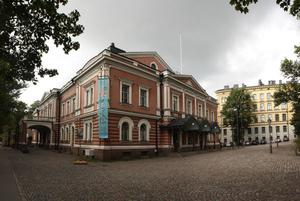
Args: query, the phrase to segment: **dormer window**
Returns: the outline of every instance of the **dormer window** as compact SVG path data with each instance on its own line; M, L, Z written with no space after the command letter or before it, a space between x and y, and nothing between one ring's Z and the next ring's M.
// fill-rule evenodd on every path
M156 63L152 62L150 65L151 68L155 70L157 70L157 66Z

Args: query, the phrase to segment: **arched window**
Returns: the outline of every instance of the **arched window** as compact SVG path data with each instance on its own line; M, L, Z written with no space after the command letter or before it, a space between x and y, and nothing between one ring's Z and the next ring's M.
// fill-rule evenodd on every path
M121 137L122 141L129 141L129 126L128 122L124 122L122 125L122 130L121 128L122 134L121 132L122 139Z
M64 128L61 128L61 131L60 140L64 140Z
M143 123L140 127L140 141L146 141L147 139L147 126L144 124Z
M90 122L89 125L89 133L88 140L91 141L92 140L93 130L92 122Z
M155 70L157 70L157 66L155 62L152 62L150 65L151 68Z
M67 126L66 129L65 140L69 140L69 128Z
M119 129L120 141L131 141L132 139L132 132L134 125L133 120L128 117L122 117L119 121L119 125L118 123Z
M138 124L139 134L139 141L144 142L142 141L146 142L144 141L149 141L150 137L150 132L151 126L148 120L144 119L141 119Z

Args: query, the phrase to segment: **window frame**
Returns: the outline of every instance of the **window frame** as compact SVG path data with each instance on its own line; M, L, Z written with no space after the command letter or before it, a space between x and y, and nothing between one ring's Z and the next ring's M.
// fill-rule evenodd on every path
M172 94L172 110L176 112L179 112L179 96L174 94ZM175 101L174 97L176 97L177 100L176 105L176 109L174 109L174 99Z
M120 81L120 103L123 104L132 104L132 83L124 81ZM123 102L123 85L129 86L128 87L128 102Z
M139 87L139 106L142 107L149 107L149 88L141 87ZM146 91L146 101L145 99L146 103L145 105L142 105L142 90Z

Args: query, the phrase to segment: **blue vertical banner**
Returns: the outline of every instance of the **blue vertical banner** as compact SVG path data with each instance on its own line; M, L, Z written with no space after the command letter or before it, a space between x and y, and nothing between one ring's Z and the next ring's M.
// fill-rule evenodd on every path
M109 78L107 77L100 77L98 80L98 122L99 138L103 139L107 139L108 137L108 119L109 93Z

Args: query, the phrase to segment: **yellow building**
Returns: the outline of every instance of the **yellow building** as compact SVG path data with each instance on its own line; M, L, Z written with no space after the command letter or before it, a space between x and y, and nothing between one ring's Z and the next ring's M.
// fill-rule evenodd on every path
M290 123L292 116L292 108L291 104L282 104L275 107L273 95L278 89L281 83L280 80L278 85L274 80L269 81L268 84L263 84L260 79L257 86L235 85L231 89L228 85L221 89L216 91L217 98L218 104L218 121L222 129L221 136L221 142L226 143L232 142L232 131L231 127L227 127L223 125L223 119L221 113L222 108L225 103L228 96L233 88L243 87L251 96L256 108L255 114L257 118L248 128L244 128L244 141L248 141L251 142L255 140L260 143L265 140L265 141L269 142L269 136L273 137L274 140L279 139L282 141L291 140L295 139L294 130L293 126ZM270 128L269 127L268 119L271 119Z

